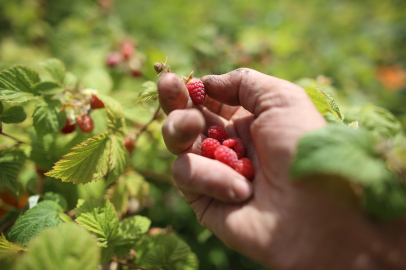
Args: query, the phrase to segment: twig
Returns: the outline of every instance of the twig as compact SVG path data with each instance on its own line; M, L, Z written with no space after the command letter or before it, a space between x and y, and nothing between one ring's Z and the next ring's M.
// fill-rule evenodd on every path
M137 141L137 140L141 134L145 131L152 122L156 120L159 114L160 110L160 106L158 106L153 116L149 122L141 128L137 135L136 134L135 141Z
M146 268L145 268L137 266L136 266L122 262L115 259L112 259L112 261L117 262L117 263L128 267L132 269L147 270L151 270Z
M14 140L17 142L17 145L22 144L26 143L22 141L21 141L18 139L8 134L3 131L1 131L1 134Z

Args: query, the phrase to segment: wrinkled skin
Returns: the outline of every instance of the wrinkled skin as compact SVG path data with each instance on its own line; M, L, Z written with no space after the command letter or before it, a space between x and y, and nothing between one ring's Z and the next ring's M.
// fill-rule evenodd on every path
M172 73L163 74L158 83L159 99L162 109L169 115L162 129L164 139L168 149L180 157L173 163L173 174L177 185L202 225L209 229L226 244L247 256L273 269L393 269L406 269L405 257L406 239L404 222L399 220L385 225L372 221L350 200L342 200L309 181L291 182L288 176L289 166L299 139L306 132L324 127L326 123L305 93L303 89L289 82L248 69L242 68L220 76L209 75L202 78L208 95L203 106L195 106L188 97L188 92L181 79ZM200 156L200 145L207 136L207 129L213 125L220 125L226 128L231 137L238 137L242 139L246 148L246 155L252 162L255 172L254 180L250 182L225 164Z

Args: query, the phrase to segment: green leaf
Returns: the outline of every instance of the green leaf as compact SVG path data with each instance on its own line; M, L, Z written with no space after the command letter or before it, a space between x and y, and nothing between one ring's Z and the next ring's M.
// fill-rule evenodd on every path
M31 242L29 251L18 261L15 269L24 270L71 270L75 269L86 270L96 270L99 262L99 249L96 244L96 239L79 226L73 223L67 223L54 228L43 231Z
M343 118L338 107L335 103L334 99L328 94L324 92L324 91L313 86L308 86L304 88L304 89L316 107L323 116L328 113L332 113L334 115L339 119L342 120Z
M105 95L99 94L98 97L105 104L106 110L108 127L109 131L118 135L123 136L126 132L126 127L125 123L123 107L122 106L119 102L114 99L110 97Z
M18 174L20 170L26 161L26 157L23 151L11 148L7 148L9 149L0 150L0 183L6 186L11 190L16 193L18 193L19 189L18 181L17 180Z
M351 122L358 120L359 124L359 127L363 128L371 132L375 138L391 138L401 134L402 128L400 123L393 114L392 114L387 110L383 108L375 106L371 104L368 104L362 107L352 107L346 111L346 120Z
M44 95L54 95L62 91L63 89L60 85L54 82L44 81L46 82L40 82L32 86L32 90L36 93L37 93Z
M67 202L65 198L61 195L57 193L51 192L47 192L43 195L43 199L44 201L48 200L56 202L64 211L67 210Z
M124 145L124 139L119 136L112 135L110 135L111 143L111 151L109 167L110 168L106 182L106 186L107 186L114 182L124 173L128 166L130 158L129 154Z
M31 88L31 86L41 81L40 80L38 73L29 68L25 66L21 66L17 65L17 66L7 69L3 70L0 74L0 99L4 99L8 102L23 102L37 98L35 93Z
M63 221L58 214L64 211L56 202L50 201L44 201L39 203L34 207L26 211L23 215L19 217L9 233L10 239L11 241L20 243L26 246L32 238L45 228L50 227L54 227L64 222Z
M94 89L98 90L100 93L107 94L110 92L113 86L113 81L110 75L106 70L102 69L93 69L86 73L83 77L81 81L83 85L87 88Z
M41 169L47 170L51 169L55 162L58 160L59 156L55 154L56 148L56 144L54 134L48 134L42 137L43 138L39 138L32 132L29 133L31 141L31 148L30 159L36 163Z
M63 85L65 77L65 72L66 72L64 64L58 59L54 58L52 58L40 63L40 66L46 70L51 76L55 81L57 83L61 86Z
M349 128L344 125L337 125L331 124L324 128L307 134L300 139L296 155L293 161L290 172L291 178L296 179L317 174L324 174L341 176L351 181L368 186L381 181L387 177L389 173L386 168L384 162L379 157L374 149L374 140L369 136L367 132L360 129L356 130Z
M114 250L116 255L120 256L124 256L130 252L130 250L135 244L148 230L150 226L151 222L148 218L141 216L132 216L121 221L119 224L118 234L117 239L114 243Z
M60 131L64 126L66 121L66 117L65 113L60 112L61 104L60 100L44 100L37 104L33 113L33 124L37 134L37 136L41 138L43 136L50 133L56 133Z
M107 132L105 132L88 139L80 144L72 148L73 151L64 156L62 160L58 161L53 168L53 170L45 174L45 175L56 178L62 179L63 182L83 183L87 183L94 180L99 180L106 175L109 169L111 146L111 140L110 140Z
M82 200L78 200L78 205L76 209L77 222L88 230L96 235L98 239L98 245L102 247L102 264L103 264L110 260L114 254L113 247L110 243L116 239L118 231L118 219L115 210L113 206L109 201L102 199L91 199L86 201Z
M158 99L158 92L156 91L150 91L152 92L147 92L142 94L137 100L135 104L136 104L152 100L154 100Z
M396 178L392 177L384 180L386 180L368 187L363 190L363 203L366 211L375 217L381 220L389 220L404 215L406 212L406 189L404 185Z
M182 261L186 261L190 252L189 246L182 240L174 234L169 234L167 235L163 235L156 244L156 246L148 252L147 256L147 260L151 268L158 268L163 266L170 267Z
M26 248L18 246L13 243L8 241L4 235L5 234L1 234L0 239L0 253L5 253L12 252L14 253L22 250L25 251L26 249Z
M108 189L106 193L105 198L112 202L119 216L123 215L127 210L129 202L130 197L136 197L140 203L144 197L148 195L149 188L148 184L142 176L134 171L129 172L131 173L127 173L123 176L112 186Z
M19 123L23 122L26 118L27 116L22 106L13 106L3 112L0 117L0 121L4 123Z
M67 215L68 214L63 213L59 213L59 217L64 221L62 222L69 223L74 221Z
M0 102L0 115L3 113L4 109L4 107L1 101Z
M105 190L105 183L102 178L102 180L98 181L96 181L77 186L78 195L80 199L100 198L102 198L104 194Z

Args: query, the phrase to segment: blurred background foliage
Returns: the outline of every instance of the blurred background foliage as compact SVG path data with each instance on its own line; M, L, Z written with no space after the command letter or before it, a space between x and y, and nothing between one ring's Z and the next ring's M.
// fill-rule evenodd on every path
M37 63L52 57L60 58L71 73L75 74L84 86L112 96L123 104L130 131L136 132L150 120L158 103L149 102L134 106L135 102L142 90L141 84L148 80L157 81L153 66L154 62L167 60L172 70L179 75L187 75L194 69L196 76L225 73L239 67L249 67L264 73L296 82L302 86L316 85L331 93L345 113L346 106L373 104L387 108L406 126L406 0L377 1L321 0L248 1L242 0L171 1L157 0L141 1L123 0L0 0L0 70L16 64L26 64L43 74ZM148 216L152 221L152 226L176 231L190 246L199 257L201 269L265 269L226 247L209 232L198 224L193 213L174 186L170 168L175 157L166 150L159 130L165 117L161 115L138 139L131 166L149 181L149 196L139 214ZM104 193L102 185L95 183L77 187L70 184L56 182L46 178L44 189L60 192L67 198L70 209L74 208L77 198L101 197ZM120 50L120 45L125 38L137 45L135 55L138 73L134 75L121 67L109 68L105 63L106 58L111 52ZM19 125L5 125L4 130L11 134L21 134L21 140L29 141L32 123L29 117L25 122ZM29 190L30 180L37 177L32 163L21 172L19 181ZM70 147L84 140L79 133L70 137L70 142L62 141L58 156L68 151ZM106 125L103 116L94 111L92 116L96 124L95 135ZM1 136L0 145L11 145L13 141ZM25 105L27 114L31 115L34 104L30 102Z

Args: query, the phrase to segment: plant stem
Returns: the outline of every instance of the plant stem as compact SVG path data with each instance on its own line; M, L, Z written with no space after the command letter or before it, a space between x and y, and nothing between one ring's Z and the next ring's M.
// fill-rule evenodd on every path
M151 270L146 268L145 268L137 266L136 266L122 262L115 259L112 259L112 261L117 262L117 263L128 267L132 269L147 270Z
M153 116L149 122L147 124L142 127L136 136L135 141L137 141L140 135L145 131L146 131L146 130L151 123L156 120L159 114L160 110L160 106L158 106Z
M22 144L26 142L21 141L18 139L8 134L3 131L1 131L1 134L14 140L18 143L16 144Z

